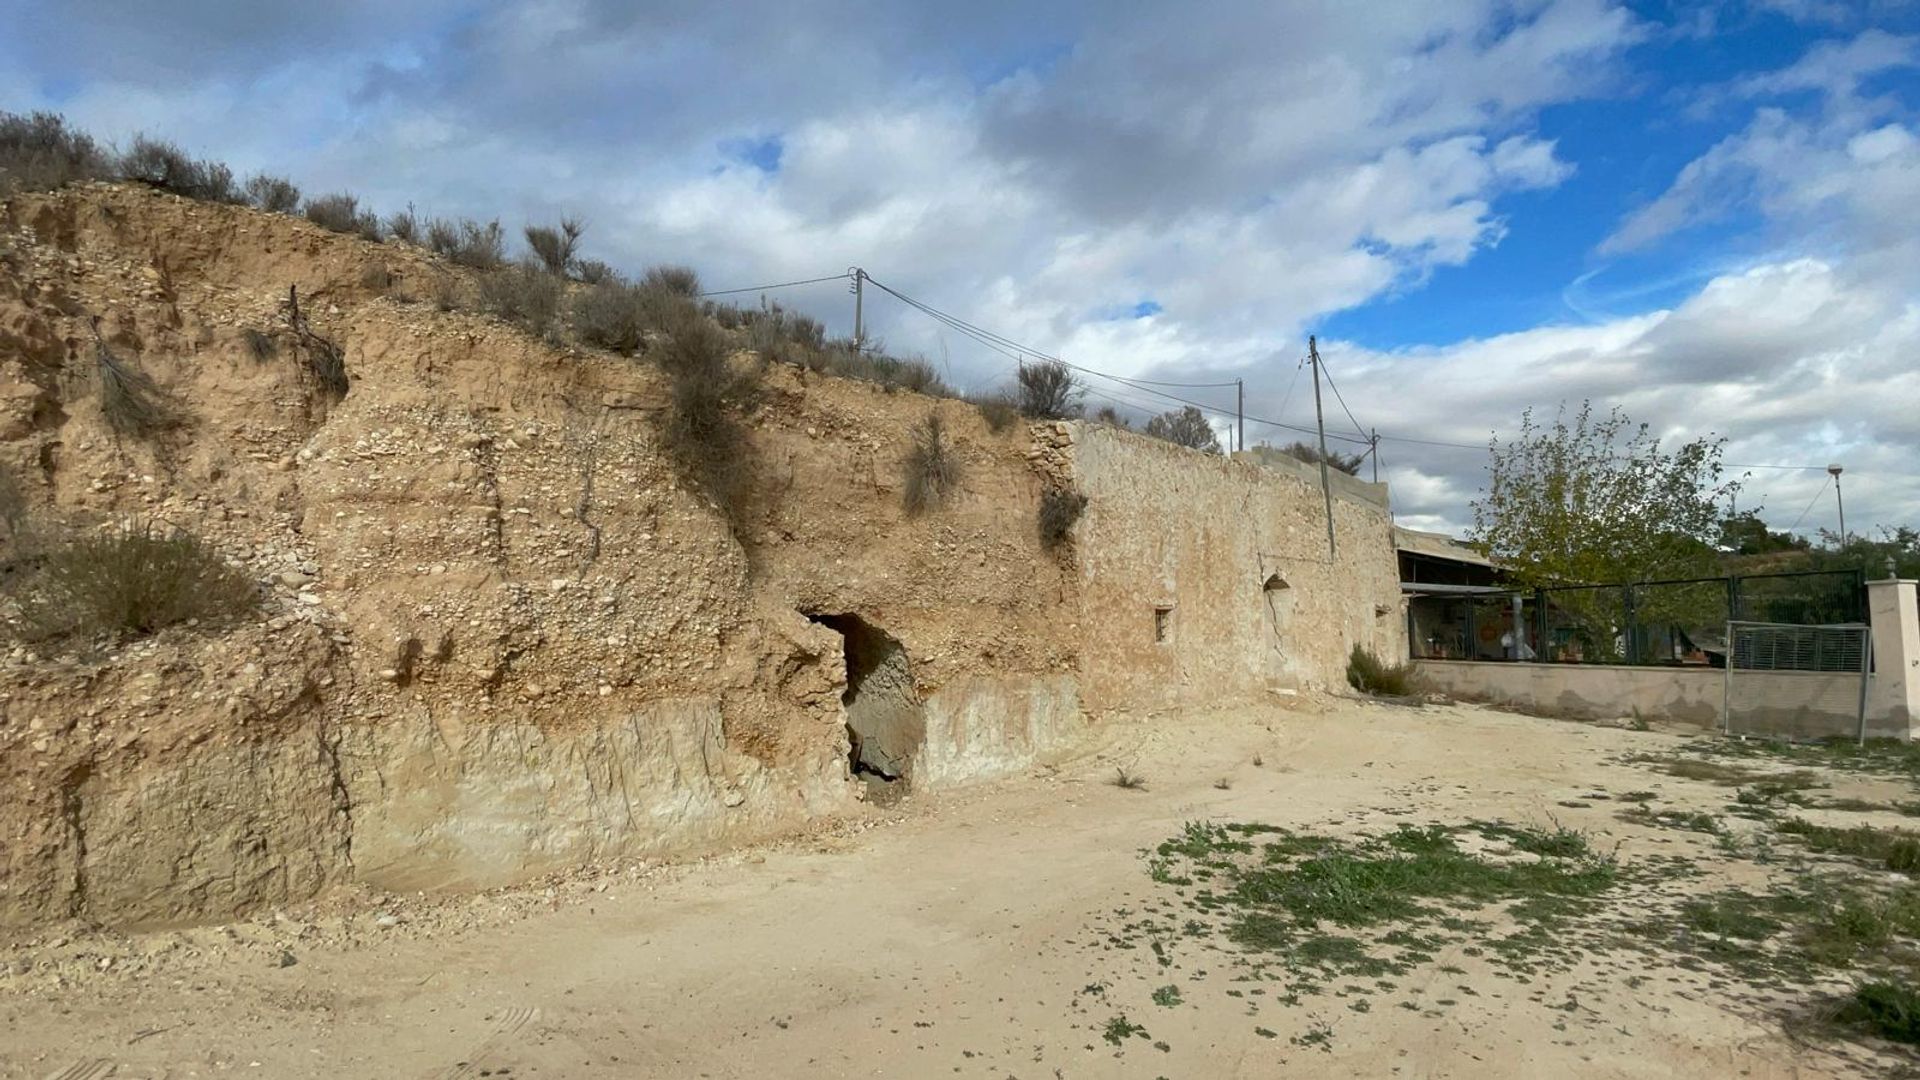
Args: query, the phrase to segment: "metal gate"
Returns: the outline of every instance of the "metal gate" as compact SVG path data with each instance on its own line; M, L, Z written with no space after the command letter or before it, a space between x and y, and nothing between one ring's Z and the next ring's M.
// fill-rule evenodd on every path
M1818 625L1729 622L1722 726L1728 734L1790 739L1854 738L1864 742L1866 698L1871 657L1868 625L1856 623Z

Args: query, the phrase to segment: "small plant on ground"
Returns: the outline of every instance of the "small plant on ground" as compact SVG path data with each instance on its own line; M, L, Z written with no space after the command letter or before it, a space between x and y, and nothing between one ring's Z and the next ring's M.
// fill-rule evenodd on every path
M106 178L114 174L112 156L89 136L68 127L61 115L39 112L26 115L0 112L0 195L13 190L32 191L54 189L73 182Z
M1172 1007L1181 1004L1183 1000L1181 992L1176 985L1164 985L1154 990L1151 997L1154 1004L1165 1007Z
M1066 542L1088 504L1088 497L1080 492L1059 488L1050 488L1042 494L1038 515L1038 530L1042 547L1050 551L1059 548Z
M916 515L939 509L959 490L963 469L948 443L938 411L929 414L913 433L911 446L902 461L903 484L902 495L906 513Z
M292 214L300 207L300 189L286 178L263 173L250 176L243 186L247 201L257 209L273 213Z
M1920 834L1902 829L1883 829L1866 826L1840 828L1818 825L1795 817L1778 823L1777 829L1781 833L1797 836L1806 847L1816 852L1847 855L1867 862L1883 864L1886 869L1902 873L1920 870Z
M1015 384L1015 399L1019 412L1030 418L1050 420L1064 419L1079 415L1082 391L1072 371L1063 363L1056 361L1040 361L1021 365Z
M1103 1039L1114 1046L1121 1046L1128 1038L1137 1036L1143 1038L1149 1038L1147 1030L1141 1025L1133 1023L1122 1014L1108 1020L1103 1031Z
M119 171L124 179L140 182L185 197L209 202L238 203L244 198L236 186L230 169L220 162L193 159L174 144L141 135L135 138L132 147L120 158Z
M316 197L307 201L302 214L311 222L331 231L358 235L367 240L378 242L382 236L378 218L372 211L362 209L356 196L346 193L336 193Z
M86 636L139 637L189 620L218 621L240 616L257 606L257 591L251 581L191 534L144 523L104 536L84 537L57 545L47 552L39 572L28 584L29 596L24 604L31 624L43 635L74 633Z
M1839 1018L1863 1023L1880 1036L1892 1041L1910 1044L1920 1043L1920 993L1909 984L1886 981L1871 981L1858 986L1846 1006L1842 1008Z
M1116 776L1110 781L1112 785L1124 790L1144 790L1147 786L1144 777L1131 773L1123 767L1116 767Z
M1347 672L1348 681L1356 689L1368 694L1397 697L1406 697L1415 692L1413 668L1407 663L1388 665L1369 649L1357 644L1351 650Z

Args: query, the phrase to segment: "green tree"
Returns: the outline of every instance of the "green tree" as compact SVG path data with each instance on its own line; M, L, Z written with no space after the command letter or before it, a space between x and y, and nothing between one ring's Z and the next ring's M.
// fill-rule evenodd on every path
M1617 408L1597 418L1589 401L1571 415L1563 404L1550 426L1537 425L1530 410L1524 414L1520 434L1506 444L1493 440L1487 488L1472 504L1474 523L1468 539L1524 585L1627 582L1718 574L1714 543L1720 535L1720 505L1739 485L1722 477L1723 439L1699 438L1666 452L1645 424L1635 425Z
M1804 538L1789 532L1773 532L1759 517L1757 511L1751 511L1730 515L1722 520L1718 545L1730 555L1753 555L1787 551L1804 551L1812 545Z
M1183 409L1165 412L1150 419L1145 426L1145 434L1183 446L1215 454L1221 453L1221 447L1213 430L1200 409L1188 405Z

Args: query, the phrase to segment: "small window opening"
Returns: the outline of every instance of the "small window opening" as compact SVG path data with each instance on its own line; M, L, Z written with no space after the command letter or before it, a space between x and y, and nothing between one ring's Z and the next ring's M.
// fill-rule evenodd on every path
M1158 643L1165 643L1170 640L1172 607L1159 606L1154 609L1154 640Z

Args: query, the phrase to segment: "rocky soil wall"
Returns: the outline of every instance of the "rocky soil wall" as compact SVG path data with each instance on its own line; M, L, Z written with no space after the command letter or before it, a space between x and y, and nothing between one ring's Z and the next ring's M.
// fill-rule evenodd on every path
M905 647L926 730L909 780L923 790L1011 772L1080 738L1092 710L1326 681L1344 642L1380 632L1365 592L1380 589L1371 516L1343 508L1340 528L1365 553L1355 570L1318 563L1303 493L1240 465L1097 429L1044 425L993 434L972 407L771 366L741 454L752 464L752 502L737 530L670 468L655 436L664 393L651 363L547 345L493 320L429 303L465 279L421 250L333 235L301 221L120 186L91 185L0 207L0 466L19 479L37 520L83 530L148 519L193 530L258 579L266 602L258 619L219 634L184 626L128 646L11 644L0 665L0 929L68 918L127 925L196 921L310 896L347 881L405 889L488 887L600 857L706 849L788 831L857 806L864 788L849 777L842 636L808 616L855 614ZM116 436L101 420L91 326L95 318L108 347L167 387L186 423L152 440ZM965 480L951 506L917 518L900 509L900 463L913 428L933 410L945 419ZM332 401L303 368L285 319L290 285L317 331L343 346L351 389ZM1094 499L1073 546L1047 553L1034 528L1039 493L1066 478ZM1270 567L1294 584L1285 625L1258 584ZM1176 646L1141 636L1159 600L1175 606Z

